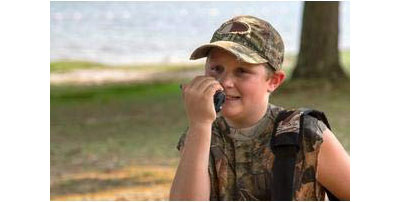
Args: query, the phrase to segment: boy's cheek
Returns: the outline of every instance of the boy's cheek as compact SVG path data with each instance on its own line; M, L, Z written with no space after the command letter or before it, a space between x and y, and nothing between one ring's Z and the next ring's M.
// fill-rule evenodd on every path
M215 77L213 78L217 79L217 75L216 74L209 71L206 71L205 75L208 76Z

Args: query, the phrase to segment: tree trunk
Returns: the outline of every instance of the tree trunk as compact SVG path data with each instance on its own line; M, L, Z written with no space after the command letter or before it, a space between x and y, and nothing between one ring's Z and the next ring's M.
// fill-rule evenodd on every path
M338 36L339 2L314 2L306 1L304 4L300 49L297 60L297 64L294 70L292 77L293 79L304 78L323 78L329 80L335 80L346 77L340 65L339 59L338 40Z

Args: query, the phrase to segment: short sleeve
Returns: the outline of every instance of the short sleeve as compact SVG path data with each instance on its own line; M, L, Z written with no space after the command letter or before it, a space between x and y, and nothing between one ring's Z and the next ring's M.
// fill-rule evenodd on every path
M181 149L184 145L185 139L187 134L188 128L185 129L185 130L181 135L178 141L177 147L176 147L179 152Z
M299 187L296 191L296 200L324 200L325 196L325 190L322 186L317 180L318 170L318 159L320 151L321 145L323 142L323 133L328 127L321 121L314 117L309 115L304 115L303 126L303 164L300 168L299 166L299 172L303 173L298 179Z
M317 119L317 124L319 129L322 133L327 129L329 129L327 127L322 121L318 120Z
M313 151L318 148L323 141L323 133L327 128L327 126L321 121L311 116L306 115L304 118L303 134L304 134L306 152L310 152Z

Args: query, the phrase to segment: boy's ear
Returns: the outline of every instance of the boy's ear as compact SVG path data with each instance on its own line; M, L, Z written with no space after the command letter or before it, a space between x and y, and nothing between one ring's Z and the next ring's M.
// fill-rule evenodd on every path
M272 74L270 78L269 79L268 92L272 93L275 90L281 85L286 77L285 72L281 70L277 70L279 71L275 71L273 75Z

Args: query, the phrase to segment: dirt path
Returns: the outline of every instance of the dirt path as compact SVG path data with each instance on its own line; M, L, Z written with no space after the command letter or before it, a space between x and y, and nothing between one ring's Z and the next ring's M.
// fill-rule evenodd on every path
M145 70L147 71L108 68L109 69L88 69L76 70L71 72L63 73L50 73L50 82L52 85L63 84L91 85L95 84L114 83L138 83L145 82L158 81L179 80L192 78L198 75L204 74L203 69L194 68L190 68L178 70L170 71L165 71ZM293 57L289 57L284 60L283 66L293 66Z
M168 200L170 187L175 173L175 167L167 166L157 166L131 166L118 170L114 170L107 172L88 172L64 175L51 183L51 200L61 201L68 200L116 200L120 201L127 200Z
M160 72L152 71L142 72L144 71L124 70L111 70L113 69L101 70L92 69L90 70L77 70L72 72L64 73L50 73L50 83L55 85L60 84L83 84L88 85L93 84L116 83L121 83L128 82L130 83L152 81L164 81L180 79L192 78L197 75L201 75L204 71L196 69L191 69L179 71Z

